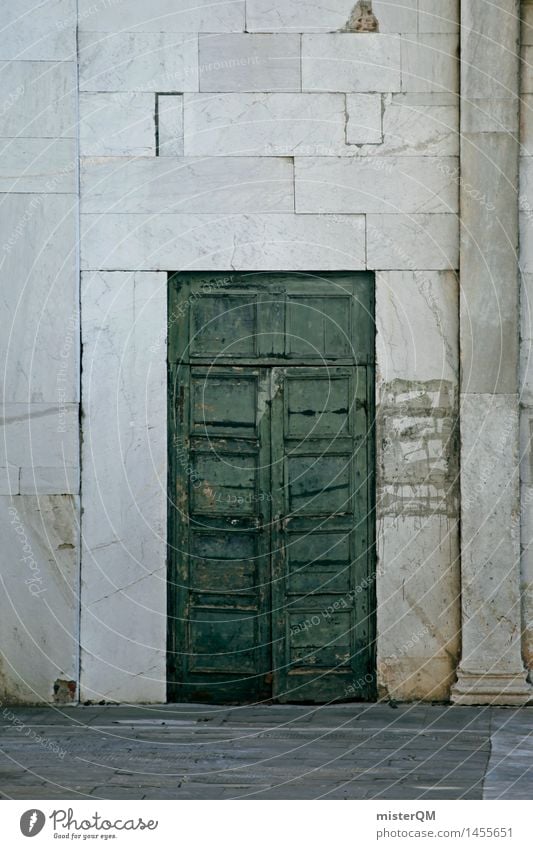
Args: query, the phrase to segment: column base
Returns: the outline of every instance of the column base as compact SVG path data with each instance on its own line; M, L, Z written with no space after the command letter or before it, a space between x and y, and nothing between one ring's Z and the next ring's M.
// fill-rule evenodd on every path
M533 702L533 687L526 681L527 671L525 670L521 673L481 673L466 671L459 669L457 682L453 686L451 692L451 703L459 705L486 705L523 706Z

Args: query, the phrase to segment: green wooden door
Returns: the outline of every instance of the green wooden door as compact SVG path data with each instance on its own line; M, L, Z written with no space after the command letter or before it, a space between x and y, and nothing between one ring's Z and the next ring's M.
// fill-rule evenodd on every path
M219 703L263 700L324 702L373 696L374 582L373 511L373 281L369 275L335 273L324 276L296 274L177 274L169 281L169 699Z

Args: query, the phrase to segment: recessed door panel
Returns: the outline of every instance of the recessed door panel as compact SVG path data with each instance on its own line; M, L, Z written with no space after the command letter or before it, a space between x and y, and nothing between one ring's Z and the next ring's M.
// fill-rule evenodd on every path
M372 697L374 613L373 564L373 295L369 277L343 273L328 275L260 274L177 275L171 280L169 310L169 699L229 703L275 700L283 702L324 702Z

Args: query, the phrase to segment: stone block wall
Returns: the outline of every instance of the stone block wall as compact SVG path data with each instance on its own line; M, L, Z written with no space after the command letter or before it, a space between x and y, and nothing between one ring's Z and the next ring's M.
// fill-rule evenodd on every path
M77 698L79 639L79 328L78 212L76 10L75 0L57 0L37 6L30 0L21 0L15 4L1 3L2 29L0 36L0 268L3 316L0 350L2 397L0 465L0 523L2 543L2 572L0 584L0 701L6 702L70 701Z
M84 348L84 550L82 610L82 698L164 699L166 606L164 577L165 435L161 423L165 387L164 306L167 270L375 270L377 292L378 494L378 670L380 694L403 698L447 698L456 665L460 631L457 515L458 245L458 24L456 3L374 3L380 33L339 32L350 18L353 2L318 3L252 0L218 5L155 1L148 11L142 2L110 3L92 14L90 1L79 4L82 304ZM146 386L158 397L147 405ZM135 307L138 290L148 302Z
M62 676L76 681L81 699L161 702L166 698L166 288L168 271L195 270L373 270L376 274L378 684L380 694L402 699L447 699L457 662L460 635L459 564L458 564L457 412L458 412L458 3L453 0L373 2L380 32L341 32L352 16L353 0L55 0L44 4L46 13L27 15L0 57L12 61L2 84L8 94L31 78L33 85L5 112L6 135L19 138L13 160L0 167L2 198L9 223L29 217L24 214L31 195L44 191L41 164L34 157L42 150L43 164L58 178L5 260L15 284L8 289L15 315L18 301L26 305L15 344L2 356L13 363L8 402L32 411L33 459L25 472L18 471L16 498L37 466L48 513L39 514L44 535L52 522L54 498L71 511L65 525L71 576L76 576L77 404L80 369L75 344L69 358L65 419L72 422L61 444L43 434L57 413L57 369L71 314L76 323L78 295L81 299L82 566L81 566L81 664L53 674L43 669L42 684L36 692L33 677L15 691L10 678L3 691L19 699L49 700L52 681ZM5 463L6 509L13 494L13 467L24 470L24 456L11 453ZM81 284L76 282L76 193L80 186L79 259ZM76 634L77 594L70 595L68 634ZM62 169L79 147L79 173ZM41 327L39 317L47 304L57 304ZM8 622L2 637L11 652ZM52 457L35 453L55 445Z

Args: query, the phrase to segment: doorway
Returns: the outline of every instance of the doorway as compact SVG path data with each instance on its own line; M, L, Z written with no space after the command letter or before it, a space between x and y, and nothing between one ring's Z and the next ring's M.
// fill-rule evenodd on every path
M194 273L171 274L169 281L169 611L168 698L172 701L240 703L274 700L280 702L317 702L372 698L374 693L374 275L353 272L311 273Z

